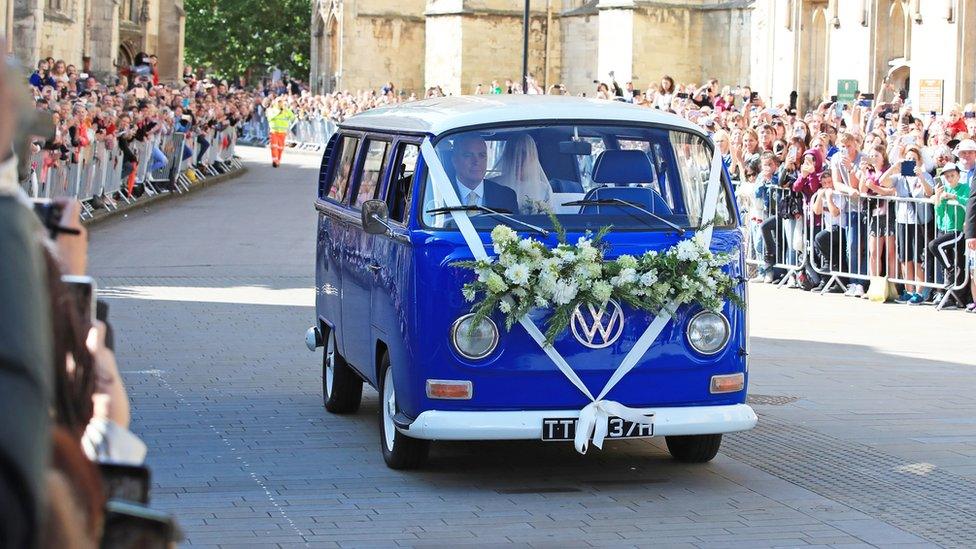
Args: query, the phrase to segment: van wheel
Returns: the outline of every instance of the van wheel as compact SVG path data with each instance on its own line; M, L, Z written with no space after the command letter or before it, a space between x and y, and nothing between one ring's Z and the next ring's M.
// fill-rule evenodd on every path
M322 380L324 408L331 413L340 414L355 413L360 407L363 388L363 382L345 361L338 351L335 340L334 331L330 330L323 353Z
M421 466L426 460L430 445L429 441L408 437L397 430L393 422L393 417L397 412L395 389L393 378L393 371L391 367L388 353L384 353L381 364L379 380L380 384L379 390L380 396L379 415L381 446L384 460L388 467L395 469L412 469Z
M713 459L718 452L722 439L722 434L709 434L707 435L672 436L665 436L668 449L674 459L686 463L704 463Z

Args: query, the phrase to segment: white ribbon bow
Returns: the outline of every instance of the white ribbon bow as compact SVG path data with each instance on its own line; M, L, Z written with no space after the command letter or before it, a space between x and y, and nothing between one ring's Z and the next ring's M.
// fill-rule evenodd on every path
M574 444L578 452L585 454L591 439L595 446L601 449L608 432L608 425L610 417L618 417L638 424L651 425L654 418L646 416L639 410L604 398L616 385L642 358L672 317L669 311L677 308L673 301L658 314L621 362L600 394L595 398L576 373L554 347L546 343L544 335L527 315L518 320L530 336L549 357L570 382L592 401L581 410L577 423ZM460 206L460 200L443 167L429 138L421 143L421 153L430 173L436 202L449 206ZM711 242L712 230L711 224L715 214L723 167L721 154L714 150L710 175L703 203L702 224L707 226L701 231L705 242ZM488 259L487 252L467 213L454 210L451 214L463 238L476 260Z

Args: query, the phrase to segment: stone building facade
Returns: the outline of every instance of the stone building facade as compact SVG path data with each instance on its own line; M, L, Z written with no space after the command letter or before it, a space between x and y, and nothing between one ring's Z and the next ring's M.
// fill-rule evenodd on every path
M797 90L801 108L837 94L841 80L853 80L862 92L878 93L887 79L894 89L885 91L885 99L890 99L894 93L901 92L920 110L940 112L956 103L973 102L976 96L976 4L973 0L756 0L751 19L751 79L758 91L779 101L788 101L790 91Z
M116 74L119 68L131 65L137 52L156 54L159 59L160 78L164 81L175 81L181 76L183 68L185 17L182 0L0 0L13 3L13 10L7 10L13 38L12 43L13 53L28 67L35 64L38 59L49 56L74 64L85 71L103 78Z
M382 0L314 0L312 18L312 83L318 90L379 88L389 79L405 90L420 92L426 87L440 84L448 94L471 93L479 83L488 86L492 80L521 79L524 0L403 0L393 3ZM741 82L749 75L749 43L751 0L532 0L530 4L529 71L544 86L562 82L573 93L594 91L594 80L606 81L611 70L621 84L631 80L641 89L656 82L666 73L681 81L700 81L713 76L727 82Z
M893 85L886 98L899 91L918 106L937 110L976 99L976 0L531 0L529 72L546 85L563 82L571 93L594 92L594 80L606 81L611 69L620 83L632 80L639 89L650 86L666 73L678 81L700 83L715 77L723 84L750 85L774 103L787 103L795 90L801 109L837 94L840 81L856 81L859 90L876 94L886 80ZM389 79L405 90L421 93L424 87L440 85L449 93L471 93L479 83L487 85L492 81L521 78L523 0L315 0L312 13L313 45L312 81L318 90L379 88Z

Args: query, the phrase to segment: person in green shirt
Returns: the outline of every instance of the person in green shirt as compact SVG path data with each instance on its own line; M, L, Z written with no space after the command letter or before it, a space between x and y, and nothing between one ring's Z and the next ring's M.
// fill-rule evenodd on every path
M278 97L267 111L267 117L270 129L270 145L272 156L272 165L276 168L280 165L282 154L285 146L286 136L295 118L294 114L288 105L284 97Z
M954 163L948 163L943 168L937 183L932 200L935 205L936 225L939 235L927 245L928 253L938 261L947 274L946 280L952 282L948 289L964 286L965 276L965 243L963 230L967 203L970 195L970 183L961 181L960 168ZM969 288L963 287L954 293L963 300L960 304L957 299L951 299L945 304L960 306L968 302ZM940 290L933 297L933 303L941 302L945 292Z

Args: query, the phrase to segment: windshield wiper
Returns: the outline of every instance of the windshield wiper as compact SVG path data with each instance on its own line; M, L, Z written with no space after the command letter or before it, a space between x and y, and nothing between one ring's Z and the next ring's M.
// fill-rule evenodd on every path
M676 231L680 235L684 234L684 229L679 226L648 210L641 205L637 203L616 198L608 198L606 199L589 199L579 200L563 203L562 206L614 205L625 206L635 209L656 220L667 225Z
M549 231L543 228L517 219L510 215L512 212L506 209L496 209L478 205L461 205L457 206L445 206L426 210L426 214L438 214L447 213L455 211L470 211L479 212L483 214L499 217L510 224L514 224L537 233L543 236L549 236Z

